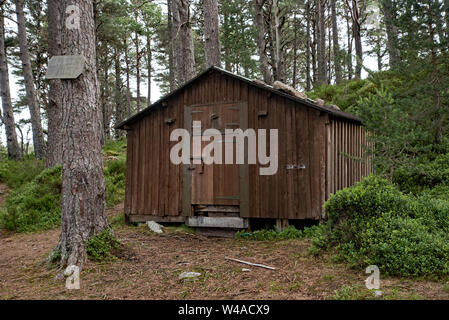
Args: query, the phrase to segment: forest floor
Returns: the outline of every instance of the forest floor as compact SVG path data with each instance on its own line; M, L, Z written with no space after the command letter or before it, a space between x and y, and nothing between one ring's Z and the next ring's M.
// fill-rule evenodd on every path
M365 288L364 281L367 276L363 271L350 269L333 261L331 253L315 257L308 254L310 240L263 241L211 238L192 233L184 228L168 227L162 235L151 233L145 225L139 227L116 224L113 230L123 245L116 260L102 263L88 261L81 273L81 290L66 290L64 281L55 279L56 269L47 265L44 261L58 241L60 229L28 234L19 234L0 231L0 299L371 299L375 296ZM445 281L435 281L388 277L381 281L382 299L449 299L449 283ZM226 256L272 266L277 270L270 270L249 266L226 260ZM179 274L184 271L195 271L202 274L196 281L179 280ZM122 210L122 204L107 210L108 217L118 216ZM0 185L0 206L5 188Z

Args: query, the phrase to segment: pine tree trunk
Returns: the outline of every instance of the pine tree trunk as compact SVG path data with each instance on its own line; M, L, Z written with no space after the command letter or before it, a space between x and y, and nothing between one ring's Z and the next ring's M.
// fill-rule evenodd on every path
M382 0L381 2L384 18L387 36L387 48L389 56L389 60L390 68L396 68L398 64L399 60L399 51L397 47L398 33L397 29L394 24L394 8L392 0Z
M325 6L323 0L316 0L317 20L317 38L318 42L317 49L318 76L317 80L319 85L326 84L327 80L326 54L326 43L325 20Z
M136 49L136 83L137 81L136 88L136 101L137 112L140 112L141 108L141 103L140 99L141 93L140 95L141 85L141 69L140 71L141 63L141 57L140 42L138 33L136 31L134 41ZM138 23L138 16L136 12L135 20L136 18L136 23Z
M127 117L131 117L131 100L130 81L130 65L128 51L126 35L124 38L124 46L125 50L124 51L125 55L126 75L126 97L127 113Z
M265 25L264 21L263 8L265 0L254 0L255 12L255 23L258 30L258 35L257 42L259 54L259 59L261 71L263 75L264 81L265 83L270 84L272 83L272 78L268 63L268 58L266 53L265 30Z
M115 125L119 124L123 119L124 112L123 112L124 100L122 96L122 89L121 70L122 72L120 61L120 52L117 44L114 48L114 52L115 84L115 91L114 89L115 97ZM122 130L115 130L115 137L118 139L123 135Z
M49 102L47 111L48 121L48 146L46 164L47 167L53 167L62 163L61 124L62 119L61 92L61 80L56 79L54 80L50 80L49 97ZM61 55L61 39L60 35L63 24L63 18L65 13L60 0L48 0L48 45L49 57Z
M174 26L173 17L173 4L175 0L167 0L168 20L167 29L168 27L169 50L169 54L168 58L169 62L169 83L170 91L174 91L176 88L176 63L174 55L175 50L176 46L176 31Z
M305 11L306 29L306 91L310 91L311 89L311 78L310 74L311 70L310 71L311 56L311 43L310 22L311 18L310 11L310 0L306 3Z
M217 0L204 0L204 14L205 42L206 64L206 68L213 66L221 67L220 50L219 27L218 10L218 5Z
M363 57L363 52L361 36L360 13L358 6L358 0L352 0L352 9L349 4L347 0L348 7L350 7L352 19L352 32L354 40L357 62L356 60L355 76L356 80L361 78L362 65Z
M80 29L67 29L64 23L61 34L62 51L64 55L82 54L86 60L86 67L84 73L75 80L62 80L62 98L63 120L61 125L62 129L63 155L62 186L62 228L58 248L61 254L61 265L75 265L81 268L86 260L86 242L88 238L101 232L109 227L105 214L105 186L101 145L101 110L97 102L97 92L98 84L96 68L96 44L93 2L89 0L78 0L75 5L79 8L80 18ZM73 4L73 0L60 0L63 7Z
M273 0L273 17L274 23L273 28L274 32L275 58L276 72L275 79L285 83L284 60L282 46L283 41L282 38L282 31L281 18L280 13L279 0Z
M42 128L39 102L38 102L34 85L34 79L31 64L30 57L26 35L26 29L24 13L24 0L15 0L16 8L18 31L18 37L22 67L25 85L27 100L29 107L31 118L31 123L33 134L33 142L36 158L41 159L46 158L46 148Z
M179 15L180 23L180 30L179 34L180 44L181 49L180 52L181 68L181 72L180 85L181 85L193 78L196 74L195 69L195 65L194 48L192 31L190 21L190 5L189 0L177 0L177 7Z
M335 79L337 84L341 83L342 78L341 69L341 65L339 52L340 50L339 45L337 20L336 1L337 0L331 0L331 15L332 25L333 47L334 64L335 72Z
M353 72L352 55L352 43L353 39L351 34L351 30L349 22L350 17L348 15L346 21L347 29L347 75L347 79L350 80L352 79ZM351 13L346 13L349 15Z
M146 47L147 53L147 69L148 75L147 80L148 78L147 87L147 106L148 108L151 104L151 94L152 74L152 53L151 42L151 38L148 34L147 37L147 49Z
M5 125L5 129L8 157L14 160L20 160L22 157L17 138L16 127L13 110L10 91L8 65L6 53L5 42L4 14L3 5L2 3L0 13L0 94L2 101L2 109L3 113L2 120Z

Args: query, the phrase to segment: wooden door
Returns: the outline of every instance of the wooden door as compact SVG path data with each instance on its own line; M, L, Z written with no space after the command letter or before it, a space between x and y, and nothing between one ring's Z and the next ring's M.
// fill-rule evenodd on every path
M201 121L201 131L203 136L206 129L214 128L220 131L220 135L216 136L210 137L209 141L202 141L202 150L207 145L216 139L222 147L222 164L204 164L204 157L194 157L193 146L191 149L191 165L187 167L184 172L184 214L189 214L191 205L241 205L242 173L242 166L247 170L247 165L242 165L235 164L235 142L225 140L225 129L235 129L239 128L243 130L247 129L247 107L246 103L219 103L215 104L189 106L185 108L186 115L185 125L194 139L193 121ZM225 150L228 143L233 144L234 154L234 164L225 164ZM246 190L247 181L242 188ZM198 163L194 164L192 160L197 160ZM246 205L247 200L242 202ZM242 175L247 179L247 175Z

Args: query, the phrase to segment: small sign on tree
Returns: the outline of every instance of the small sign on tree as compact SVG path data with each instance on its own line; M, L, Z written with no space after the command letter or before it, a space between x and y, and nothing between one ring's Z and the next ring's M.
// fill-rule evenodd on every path
M48 68L46 78L50 80L55 79L75 79L79 77L84 71L86 61L84 55L69 55L67 56L54 56L49 60L48 64Z

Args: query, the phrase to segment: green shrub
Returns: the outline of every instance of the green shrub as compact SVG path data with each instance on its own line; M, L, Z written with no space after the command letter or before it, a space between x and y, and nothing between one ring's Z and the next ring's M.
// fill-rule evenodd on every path
M31 157L23 161L15 161L6 159L0 160L0 182L7 184L10 189L14 189L18 188L24 184L31 181L40 173L44 170L44 161L34 159Z
M31 181L19 187L18 189L11 192L6 199L5 206L0 213L0 226L7 229L23 232L35 231L49 229L60 225L61 180L61 166L55 168L47 169L43 171Z
M400 168L395 171L393 178L393 182L398 185L399 189L404 192L417 194L427 189L431 189L441 184L445 185L449 185L449 153L437 155L433 160L425 159L421 160L421 162L411 168Z
M24 161L1 160L0 165L0 181L8 184L10 191L6 199L4 208L0 209L0 227L19 232L28 232L49 229L60 225L61 179L61 166L44 170L44 162L31 158ZM105 168L106 200L106 206L112 206L122 201L124 197L126 162L126 140L122 139L117 141L110 141L104 146Z
M109 261L114 259L113 251L120 247L120 243L115 237L109 229L105 229L100 233L96 235L89 238L86 244L86 249L89 259L96 261Z
M352 266L363 267L372 264L376 265L386 274L410 276L433 275L449 275L449 202L441 199L434 199L428 196L412 197L405 196L393 185L386 180L375 176L370 176L350 188L343 189L331 197L325 204L325 209L328 217L324 233L315 235L313 243L315 251L329 247L335 247L339 258L347 262Z
M109 207L114 205L122 201L124 197L125 185L126 161L125 159L119 159L117 160L113 160L106 163L105 173L106 193L106 203Z

